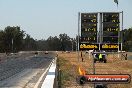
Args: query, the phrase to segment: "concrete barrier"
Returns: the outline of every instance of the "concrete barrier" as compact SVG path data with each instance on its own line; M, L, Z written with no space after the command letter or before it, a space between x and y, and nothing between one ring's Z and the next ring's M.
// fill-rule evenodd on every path
M51 65L48 72L46 77L43 83L42 84L41 88L53 88L54 86L55 75L56 67L56 59L58 58L55 58L55 59Z

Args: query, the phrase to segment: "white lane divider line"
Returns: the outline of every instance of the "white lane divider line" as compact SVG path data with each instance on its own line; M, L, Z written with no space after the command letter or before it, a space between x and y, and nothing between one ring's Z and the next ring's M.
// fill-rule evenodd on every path
M56 59L52 64L46 77L43 83L41 88L53 88L55 76L56 63Z

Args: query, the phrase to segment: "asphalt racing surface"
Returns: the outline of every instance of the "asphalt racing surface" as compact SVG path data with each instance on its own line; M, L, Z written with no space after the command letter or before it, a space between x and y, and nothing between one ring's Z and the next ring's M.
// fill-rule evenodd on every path
M36 84L38 81L40 77L45 71L49 66L51 62L52 62L55 57L55 55L54 54L50 52L51 53L46 54L43 52L39 52L39 54L35 55L34 53L32 54L21 55L9 56L7 60L5 60L2 62L0 62L0 88L32 88L37 85L40 85L36 87L40 88L41 84Z

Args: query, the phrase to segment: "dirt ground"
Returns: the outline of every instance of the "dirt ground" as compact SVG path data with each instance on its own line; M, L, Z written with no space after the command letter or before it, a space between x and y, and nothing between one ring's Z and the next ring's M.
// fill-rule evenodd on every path
M76 79L79 74L79 70L78 72L79 66L81 69L85 69L87 74L93 74L93 62L92 55L91 55L87 53L83 52L83 56L84 60L82 63L80 56L80 52L79 55L79 60L78 58L78 54L75 52L65 53L67 52L58 52L58 56L59 62L58 60L59 65L59 69L60 69L62 74L61 78L61 82L62 88L64 87L65 88L93 88L93 85L91 84L87 84L83 85L83 87L78 84ZM129 59L130 60L125 60L125 56L124 58L120 53L120 55L116 54L108 54L107 57L107 63L101 63L97 62L95 65L95 73L98 74L130 74L132 77L132 58L131 60ZM132 82L129 84L108 84L107 87L110 88L132 88ZM128 57L132 55L132 53L127 53L128 55Z

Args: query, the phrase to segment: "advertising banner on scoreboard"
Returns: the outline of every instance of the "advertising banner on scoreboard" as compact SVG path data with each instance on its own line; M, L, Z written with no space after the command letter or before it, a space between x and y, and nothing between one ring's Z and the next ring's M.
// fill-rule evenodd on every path
M100 44L100 50L118 50L118 47L120 51L121 49L121 44Z
M96 50L99 50L99 44L94 44L84 43L80 43L79 48L81 50L94 50L92 49Z

